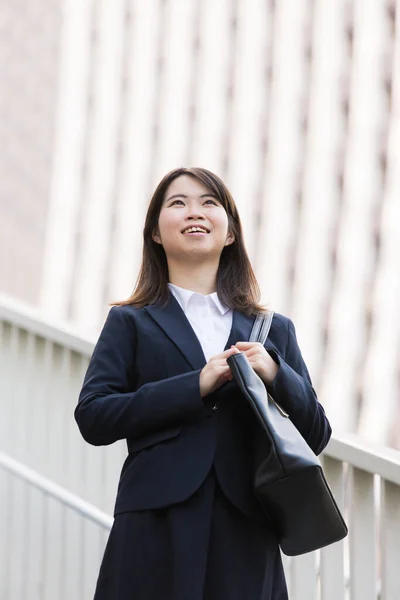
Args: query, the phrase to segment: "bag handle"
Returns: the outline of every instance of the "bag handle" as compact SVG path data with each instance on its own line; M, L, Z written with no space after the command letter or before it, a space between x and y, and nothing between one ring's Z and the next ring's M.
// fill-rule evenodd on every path
M274 311L269 310L266 314L257 314L250 336L249 341L252 342L260 342L263 346L268 337L274 315Z

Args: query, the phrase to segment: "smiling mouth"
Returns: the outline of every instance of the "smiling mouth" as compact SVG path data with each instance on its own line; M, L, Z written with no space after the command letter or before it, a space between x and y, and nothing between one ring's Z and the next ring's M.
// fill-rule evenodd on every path
M187 235L206 235L210 232L205 229L195 228L194 227L192 231L191 232L190 227L182 232L182 234Z

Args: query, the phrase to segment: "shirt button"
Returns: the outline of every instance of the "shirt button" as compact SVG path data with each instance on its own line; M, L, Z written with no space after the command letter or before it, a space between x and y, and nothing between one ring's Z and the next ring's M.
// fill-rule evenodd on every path
M218 409L218 404L215 403L212 407L213 412L214 411L217 411Z

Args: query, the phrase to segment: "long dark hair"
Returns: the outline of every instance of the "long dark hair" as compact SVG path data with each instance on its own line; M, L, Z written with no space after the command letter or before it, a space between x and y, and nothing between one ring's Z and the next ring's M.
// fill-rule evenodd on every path
M178 168L167 173L158 185L151 199L147 212L143 234L143 253L141 267L133 293L129 298L123 301L111 303L115 305L132 305L138 307L142 307L160 302L165 306L169 299L167 259L163 247L151 238L158 225L159 216L165 196L166 191L171 182L180 176L185 175L190 176L198 180L210 189L215 195L227 213L229 232L234 234L234 242L223 249L221 255L217 275L217 292L220 299L227 307L249 315L253 315L265 311L265 307L260 305L260 289L253 270L244 245L242 227L237 208L232 196L223 181L215 174L203 168Z

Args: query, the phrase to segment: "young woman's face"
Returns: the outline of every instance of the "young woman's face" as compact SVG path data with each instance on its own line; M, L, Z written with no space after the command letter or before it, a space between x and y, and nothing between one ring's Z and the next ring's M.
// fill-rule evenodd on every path
M228 217L222 205L208 187L194 177L182 175L171 182L166 191L158 222L158 231L153 234L153 240L162 245L168 259L180 260L186 258L203 258L220 257L223 248L234 242L234 235L228 233ZM200 230L192 231L189 229L196 226L200 227Z

